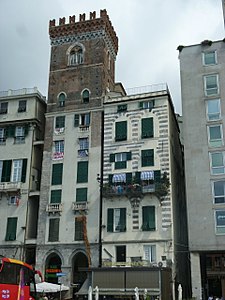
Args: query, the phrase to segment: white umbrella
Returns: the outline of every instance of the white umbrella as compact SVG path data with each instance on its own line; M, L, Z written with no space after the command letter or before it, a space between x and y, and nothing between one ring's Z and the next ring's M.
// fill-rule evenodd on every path
M93 287L89 286L88 293L88 300L92 300L92 288Z
M60 292L61 289L61 291L65 291L69 290L69 287L66 286L62 284L63 285L55 284L51 283L43 281L44 282L37 283L36 286L36 291L39 293L43 292L47 293L51 293Z

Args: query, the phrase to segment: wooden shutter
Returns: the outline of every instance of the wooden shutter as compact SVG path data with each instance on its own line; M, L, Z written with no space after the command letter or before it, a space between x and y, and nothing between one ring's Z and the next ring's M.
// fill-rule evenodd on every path
M11 172L12 160L4 160L3 162L2 175L1 182L10 182Z
M63 164L61 163L59 164L53 164L52 171L52 185L57 185L62 184L63 167Z
M75 241L79 241L84 239L83 228L83 223L82 221L77 219L76 217L75 220Z
M120 141L127 140L127 121L124 121L120 122L116 122L115 125L116 123L115 134L115 139L116 141Z
M61 219L57 218L54 218L56 219L49 219L49 240L50 242L54 242L59 240L59 220Z
M141 172L135 172L135 183L140 184L141 180Z
M132 158L132 152L127 152L126 160L127 158L127 160L131 160Z
M126 184L131 184L132 182L132 173L126 173Z
M17 223L17 217L9 217L7 220L7 227L5 240L8 241L12 241L16 240Z
M22 168L21 178L21 182L25 183L26 179L27 164L27 159L23 159Z
M9 126L7 131L8 137L15 137L15 126Z
M115 154L110 154L110 162L115 162Z
M143 107L143 102L139 102L139 106L141 110Z
M82 202L87 201L87 188L77 188L76 191L76 202Z
M154 136L153 125L153 118L145 118L143 119L142 120L142 138L149 138Z
M146 207L142 207L142 219L143 223L142 228L143 231L148 231L155 230L155 207L153 206L144 206Z
M62 191L60 190L52 190L51 193L51 198L50 202L53 203L61 203L61 195Z
M126 230L126 208L121 208L120 211L120 230L121 232L125 232Z
M55 128L64 128L65 126L65 116L58 116L57 118L56 116L56 121Z
M142 167L147 166L154 166L154 149L149 149L147 150L142 150L142 157L141 155L142 163Z
M74 127L79 127L79 114L75 114L74 117Z
M160 183L161 179L161 171L160 170L156 170L155 172L154 170L154 181L158 183Z
M112 182L113 176L114 175L110 174L108 176L108 181L111 186L112 184Z
M123 169L127 167L127 165L126 161L118 161L116 162L115 163L115 169Z
M85 162L78 162L77 175L77 183L83 183L88 182L88 161L83 161Z
M112 209L108 209L107 212L107 232L113 232L113 226L114 210Z

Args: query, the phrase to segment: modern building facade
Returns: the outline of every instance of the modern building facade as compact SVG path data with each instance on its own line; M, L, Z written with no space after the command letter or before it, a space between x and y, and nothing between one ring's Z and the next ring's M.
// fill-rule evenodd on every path
M225 45L224 40L214 42L206 40L199 44L185 47L179 46L180 71L181 81L182 102L185 163L189 238L190 258L191 258L192 286L193 296L197 299L206 299L211 294L218 297L225 296L225 253L224 248L225 244L224 240L225 224L225 203L224 199L225 183L224 136L225 108L224 104L225 96L224 79L225 81L225 55L224 57Z
M1 222L0 239L0 255L19 258L26 261L31 264L35 264L36 258L37 226L39 203L42 156L43 151L45 120L44 116L46 109L46 100L35 87L31 89L11 90L0 93L0 158L0 218Z

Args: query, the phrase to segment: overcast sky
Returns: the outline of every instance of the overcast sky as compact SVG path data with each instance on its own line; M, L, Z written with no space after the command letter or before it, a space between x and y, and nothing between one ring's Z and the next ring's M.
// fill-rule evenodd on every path
M36 86L43 95L47 97L50 48L50 43L48 33L49 20L56 19L58 24L58 17L66 17L67 23L69 15L76 15L78 19L80 13L85 13L89 16L89 12L96 10L98 17L100 9L106 9L119 39L119 50L116 63L116 81L122 82L125 88L137 87L162 83L167 83L171 93L176 112L181 113L181 108L178 53L176 49L178 45L188 45L197 44L206 39L214 40L220 40L224 38L224 27L221 0L88 0L0 0L0 90L27 88Z

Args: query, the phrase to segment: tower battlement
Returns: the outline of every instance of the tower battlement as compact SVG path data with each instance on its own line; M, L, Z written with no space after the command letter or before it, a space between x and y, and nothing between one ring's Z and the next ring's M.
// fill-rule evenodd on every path
M95 32L103 31L110 37L115 53L117 53L118 49L118 38L113 27L106 10L105 9L100 11L100 18L96 17L96 11L90 12L89 19L86 20L86 14L84 13L79 15L79 19L80 20L76 21L76 15L69 16L69 23L66 23L66 17L59 18L58 26L55 19L49 21L49 33L51 41L55 40L55 39L69 36L85 34Z

